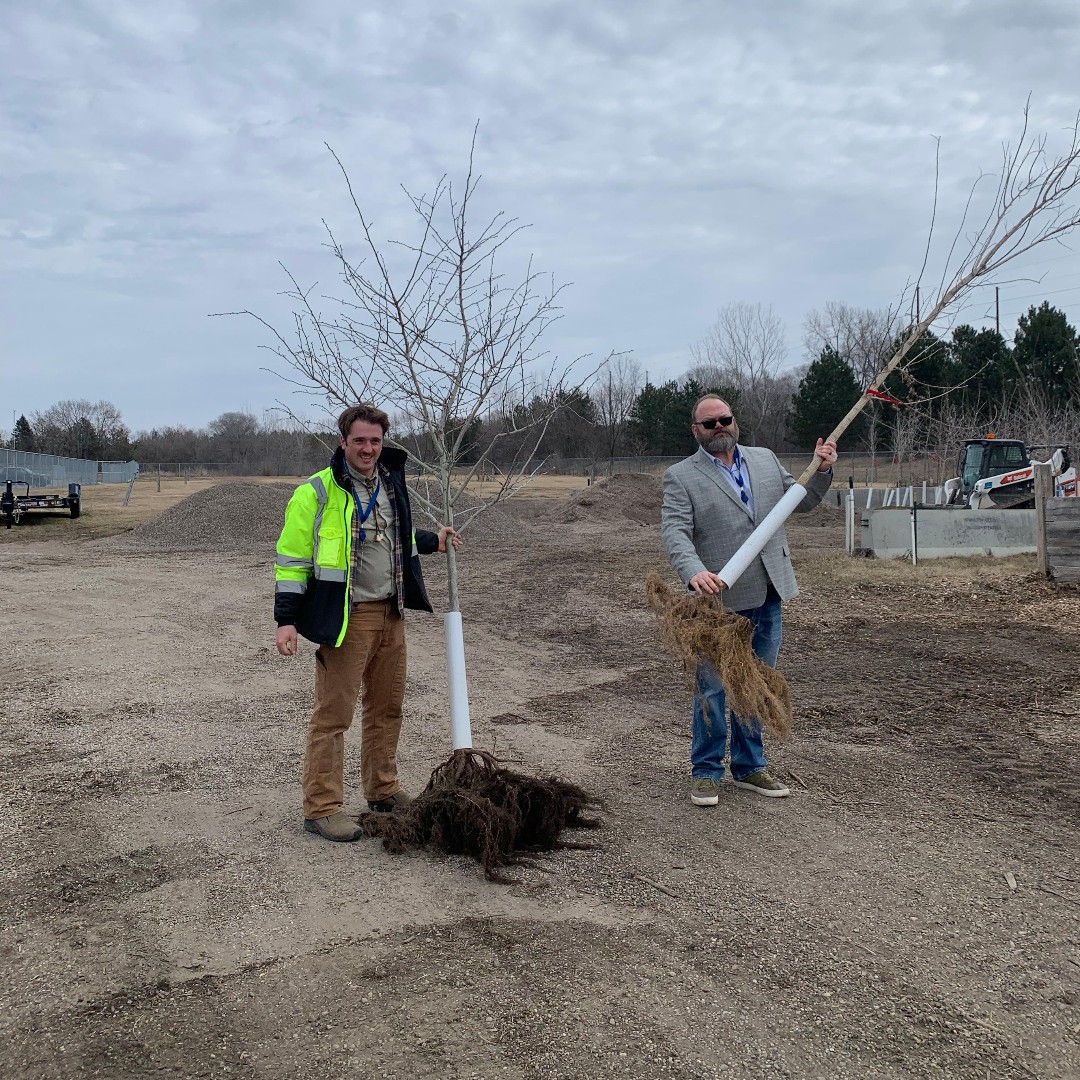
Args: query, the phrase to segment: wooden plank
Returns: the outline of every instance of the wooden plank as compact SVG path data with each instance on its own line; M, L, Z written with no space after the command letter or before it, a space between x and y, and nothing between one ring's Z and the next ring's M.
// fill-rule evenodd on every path
M1044 577L1049 574L1047 547L1047 500L1053 497L1053 481L1051 473L1051 466L1047 463L1034 463L1034 476L1037 565L1039 573Z

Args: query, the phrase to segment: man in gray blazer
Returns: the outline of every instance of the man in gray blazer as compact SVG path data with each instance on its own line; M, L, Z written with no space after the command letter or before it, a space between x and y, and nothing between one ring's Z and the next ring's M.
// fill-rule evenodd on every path
M739 430L731 409L721 398L708 394L694 405L691 428L700 448L695 454L668 469L663 476L662 541L672 565L689 588L701 595L722 593L725 607L747 617L754 624L753 651L765 663L775 667L781 641L781 602L796 597L798 590L791 564L789 543L782 527L730 589L714 572L721 568L796 481L767 448L738 446ZM717 805L723 772L727 733L725 692L710 664L698 670L693 718L691 802L702 807ZM767 797L786 797L790 791L767 771L760 725L754 718L739 718L732 715L730 765L734 785ZM818 438L816 452L822 462L796 512L805 512L816 506L830 486L837 446Z

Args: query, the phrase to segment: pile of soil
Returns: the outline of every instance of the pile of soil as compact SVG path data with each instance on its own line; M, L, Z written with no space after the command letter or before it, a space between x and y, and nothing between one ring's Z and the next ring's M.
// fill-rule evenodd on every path
M793 513L788 520L788 527L823 528L829 528L838 525L843 526L844 518L844 510L826 502L822 502L812 510L804 513Z
M612 523L632 522L641 525L657 525L660 521L662 498L662 485L659 476L642 473L622 473L598 481L576 495L558 513L557 520L566 523L580 522L587 523L607 522Z

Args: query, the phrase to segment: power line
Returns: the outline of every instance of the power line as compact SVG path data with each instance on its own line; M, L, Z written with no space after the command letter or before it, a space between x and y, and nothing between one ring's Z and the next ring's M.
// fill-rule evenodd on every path
M1072 286L1068 288L1039 293L1007 297L1006 299L1010 302L1022 301L1028 299L1037 299L1067 293L1080 292L1080 286Z

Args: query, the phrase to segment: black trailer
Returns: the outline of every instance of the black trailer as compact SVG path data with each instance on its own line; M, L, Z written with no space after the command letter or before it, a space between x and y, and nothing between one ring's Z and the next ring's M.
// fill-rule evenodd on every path
M7 480L0 498L0 520L10 529L13 524L18 524L25 515L42 513L65 512L72 518L79 518L81 511L81 488L79 483L69 483L67 495L53 494L30 494L30 483ZM17 493L12 489L17 486L25 487L25 494Z

